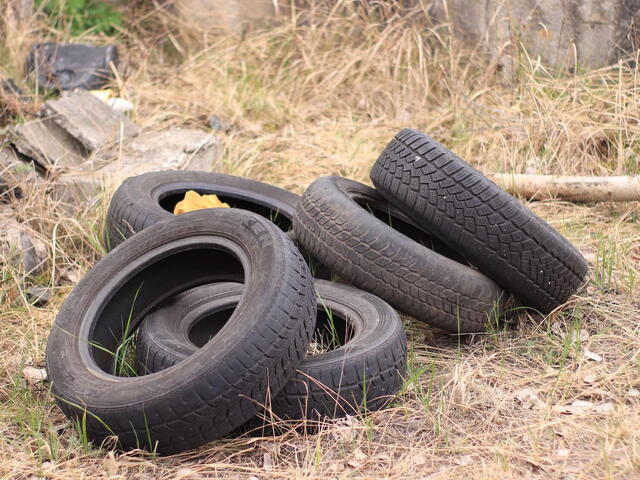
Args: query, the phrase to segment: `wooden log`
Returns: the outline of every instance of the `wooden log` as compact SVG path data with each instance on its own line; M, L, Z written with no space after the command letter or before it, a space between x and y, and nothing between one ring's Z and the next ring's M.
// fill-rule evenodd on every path
M582 202L621 201L640 201L640 176L622 176L600 177L571 176L535 175L495 173L488 176L495 182L510 193L537 200L556 198L569 201Z

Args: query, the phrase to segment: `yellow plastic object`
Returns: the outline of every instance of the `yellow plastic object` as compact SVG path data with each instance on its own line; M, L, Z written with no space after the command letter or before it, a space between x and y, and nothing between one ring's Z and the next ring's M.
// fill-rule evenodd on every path
M212 208L231 208L227 203L220 201L216 194L206 195L201 195L195 191L191 190L186 192L184 199L176 204L173 213L177 215L198 210Z
M89 92L98 98L105 103L109 101L112 96L112 94L111 90L107 89L102 89L104 90L92 90Z

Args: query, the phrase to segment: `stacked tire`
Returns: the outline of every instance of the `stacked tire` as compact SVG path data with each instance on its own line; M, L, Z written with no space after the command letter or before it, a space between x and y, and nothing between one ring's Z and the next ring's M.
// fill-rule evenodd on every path
M406 373L407 343L401 320L394 308L418 320L457 334L486 331L487 325L501 321L509 292L525 305L547 313L563 303L583 284L587 263L572 245L542 220L433 139L415 130L402 130L385 149L371 171L375 189L341 177L321 177L311 184L302 197L266 184L231 176L201 172L157 172L127 179L112 197L105 227L105 246L109 251L76 286L58 314L47 344L47 369L59 407L96 443L115 436L122 449L143 448L164 454L177 453L228 435L290 420L306 426L318 421L385 408L401 388ZM234 208L202 210L175 216L172 208L188 190L217 195ZM338 276L340 283L326 280Z

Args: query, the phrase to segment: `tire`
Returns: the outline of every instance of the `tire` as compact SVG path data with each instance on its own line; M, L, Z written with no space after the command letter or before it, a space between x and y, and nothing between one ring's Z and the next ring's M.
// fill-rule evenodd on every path
M375 186L385 197L427 228L439 239L451 245L482 271L522 301L526 305L546 314L564 303L583 283L588 269L585 259L565 238L510 195L432 138L416 130L406 129L400 132L385 149L373 167L370 175Z
M407 340L400 319L394 310L382 300L370 294L346 285L319 280L315 282L318 297L318 320L313 339L317 341L326 340L332 330L335 339L340 338L341 346L327 352L306 356L298 370L289 380L282 391L271 399L270 410L275 418L292 420L332 418L355 414L362 408L372 411L382 408L401 387L406 370ZM243 295L243 284L225 283L201 286L183 293L173 299L165 306L150 313L137 334L137 370L146 373L161 371L172 366L193 354L224 326L224 321ZM325 308L332 312L333 327L331 331ZM345 340L345 325L349 326L351 335ZM252 426L261 425L262 421L254 419Z
M186 191L195 190L202 194L217 194L232 207L240 208L258 213L267 219L277 217L275 222L285 233L291 229L291 222L300 196L271 185L240 177L208 172L190 171L163 171L143 174L126 179L114 193L107 212L104 244L107 250L111 250L136 233L160 221L174 217L173 208L177 202L183 198Z
M173 208L187 190L195 190L202 194L215 194L232 207L244 209L258 214L272 221L296 243L292 228L292 219L300 196L272 185L240 177L208 172L190 171L164 171L147 173L126 179L113 195L107 212L104 239L105 248L109 251L136 233L160 221L174 217ZM331 272L301 248L302 253L306 260L313 275L318 278L330 279Z
M216 209L192 212L152 225L101 259L79 283L66 300L56 319L48 340L46 356L47 370L58 405L69 418L86 427L87 438L98 442L115 433L123 449L146 448L162 454L172 454L193 448L225 435L254 416L270 391L279 392L303 359L314 329L316 310L315 293L309 271L297 249L286 235L261 216L241 210ZM198 352L174 367L154 374L131 378L113 375L113 355L121 338L161 302L183 291L204 284L225 281L243 281L246 291L232 317L216 337ZM124 326L131 318L131 328Z
M388 302L393 306L417 319L449 331L464 333L484 331L486 322L492 321L504 302L503 292L495 283L476 270L442 255L428 246L438 247L427 232L380 196L374 189L350 180L338 177L321 177L309 186L297 208L293 224L297 238L306 249L334 272L361 289L371 292ZM379 218L392 221L393 228Z

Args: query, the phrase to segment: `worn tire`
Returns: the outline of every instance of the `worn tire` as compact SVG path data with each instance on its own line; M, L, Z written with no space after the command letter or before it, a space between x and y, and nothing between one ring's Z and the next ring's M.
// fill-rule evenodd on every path
M405 129L396 136L380 155L371 172L371 178L377 189L388 199L443 241L450 244L483 272L526 304L546 314L565 302L583 284L587 271L586 261L570 242L518 201L435 140L417 130Z
M293 193L271 185L245 178L209 172L191 171L163 171L143 174L126 179L114 193L107 211L104 243L107 250L111 250L134 234L160 221L173 217L173 208L187 190L195 190L202 194L215 194L232 207L240 208L255 212L266 218L277 214L280 220L279 226L286 232L291 229L291 221L300 197Z
M189 171L164 171L147 173L126 179L116 191L111 200L106 217L103 243L108 251L115 247L134 234L160 221L174 217L173 208L187 190L195 190L202 194L215 194L232 207L248 210L267 218L275 224L297 243L292 227L292 219L300 196L275 186L245 178L209 172ZM302 248L300 249L314 277L326 279L331 278L331 272Z
M484 331L486 322L493 321L504 301L502 290L491 280L472 268L442 255L425 245L437 247L427 233L398 209L390 205L374 189L350 180L338 177L321 177L309 186L297 208L293 224L298 241L312 254L337 274L358 287L375 294L400 310L420 320L452 332L466 333ZM390 217L393 228L367 211L362 205L366 205L381 218Z
M315 285L318 296L318 320L313 338L317 341L323 340L333 330L335 339L339 338L341 345L330 351L307 356L281 391L271 399L269 414L276 418L293 420L331 418L353 414L363 409L371 411L381 409L401 387L406 370L407 343L403 327L397 313L381 299L350 286L316 279ZM142 373L158 372L172 366L193 354L225 325L224 320L242 297L243 285L235 283L220 283L195 288L180 294L163 307L151 312L138 332L136 348L138 370ZM328 322L325 307L332 312L333 324ZM348 325L350 335L346 338L345 325ZM260 420L254 420L251 425L260 424Z
M256 214L240 210L217 209L188 213L150 226L101 259L78 284L66 300L56 319L48 340L46 356L47 371L57 403L67 416L85 426L88 438L98 442L115 433L122 448L147 448L165 454L180 452L224 436L255 416L269 392L279 392L303 359L314 329L316 310L315 294L310 273L300 254L288 237L271 223ZM114 376L113 355L121 341L155 307L170 297L200 285L223 281L243 281L246 291L227 326L206 346L173 368L140 377Z

